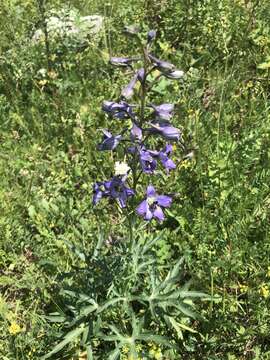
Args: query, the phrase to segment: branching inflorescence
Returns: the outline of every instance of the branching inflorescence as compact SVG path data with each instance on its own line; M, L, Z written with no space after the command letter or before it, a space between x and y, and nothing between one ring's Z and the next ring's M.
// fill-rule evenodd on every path
M176 168L176 164L170 157L173 150L172 142L177 142L181 140L181 131L172 125L171 121L173 116L174 104L167 103L156 105L148 102L148 95L153 85L163 76L169 79L176 80L182 78L184 74L182 70L177 70L173 64L156 58L150 51L157 32L153 30L148 32L146 41L142 40L137 28L129 27L125 32L132 36L139 42L142 55L137 57L130 58L114 57L109 60L112 65L132 70L133 75L129 83L122 89L120 98L118 102L104 101L101 109L112 119L121 120L124 125L123 131L119 135L114 135L107 130L103 130L103 139L98 146L99 151L113 151L122 145L125 161L115 163L115 176L110 180L95 183L93 187L93 202L95 206L103 198L107 197L116 200L121 208L125 208L129 198L133 198L137 192L137 187L140 183L142 174L154 174L160 163L167 173ZM137 214L148 221L155 219L162 222L165 218L163 210L171 205L173 197L166 195L158 195L153 185L149 184L146 191L146 197L136 208ZM158 149L149 148L153 143L152 138L159 138L164 144ZM131 98L137 99L136 103L129 103ZM142 67L137 66L141 63Z

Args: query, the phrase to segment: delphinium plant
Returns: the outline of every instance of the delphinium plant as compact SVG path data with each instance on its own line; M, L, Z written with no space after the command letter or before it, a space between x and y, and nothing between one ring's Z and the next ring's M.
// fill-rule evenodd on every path
M159 162L167 173L176 168L176 164L170 157L173 150L172 143L181 141L181 131L172 125L171 120L173 116L174 105L167 103L156 105L148 102L148 95L153 85L163 76L173 80L181 79L184 75L183 71L175 69L173 64L156 58L151 52L152 44L156 36L156 31L152 30L148 32L146 45L141 40L136 28L128 28L127 33L133 35L139 42L141 49L141 56L130 58L114 57L109 60L112 65L130 69L133 73L131 80L122 90L119 102L105 101L102 108L111 118L122 122L123 128L120 134L115 135L107 130L103 130L104 136L103 141L97 146L100 151L114 151L121 146L121 153L126 159L115 163L115 175L111 180L98 182L94 186L94 202L95 206L104 196L116 200L121 209L128 207L132 214L134 204L139 197L138 187L145 183L142 174L155 175ZM165 217L164 209L170 207L173 199L167 195L159 195L151 183L154 177L150 176L146 179L149 183L145 191L145 198L137 207L135 212L147 221L156 220L163 221ZM160 148L151 147L157 140L160 144L160 139L164 141L164 146ZM159 71L158 75L154 78L155 69ZM139 63L141 67L134 68ZM132 202L128 200L134 198ZM136 88L139 83L139 89Z
M164 221L166 209L170 207L174 196L158 189L154 182L154 176L159 166L169 175L178 165L171 158L174 144L182 144L181 130L172 125L174 105L169 103L155 104L148 99L152 88L162 76L174 80L183 79L184 73L169 62L158 59L151 50L156 36L156 30L149 31L145 40L136 27L128 27L125 32L136 40L141 51L140 55L132 58L114 57L109 60L111 64L132 73L131 81L122 89L119 101L104 101L102 109L109 117L112 129L116 121L123 126L119 134L103 128L103 139L97 146L99 151L113 152L121 156L115 163L113 178L99 180L93 186L93 206L106 206L118 208L121 215L127 219L128 235L113 245L100 234L96 248L91 255L84 254L81 249L70 247L85 265L72 279L70 288L61 292L67 309L51 315L50 320L62 323L63 339L44 359L48 358L62 350L65 346L76 339L80 339L80 345L85 348L88 359L159 359L164 355L166 359L178 359L185 340L184 331L196 332L191 326L191 319L196 317L193 308L192 298L205 297L204 293L189 290L190 282L182 284L181 270L183 259L179 259L176 263L163 266L159 266L154 248L164 232L147 231L147 225Z

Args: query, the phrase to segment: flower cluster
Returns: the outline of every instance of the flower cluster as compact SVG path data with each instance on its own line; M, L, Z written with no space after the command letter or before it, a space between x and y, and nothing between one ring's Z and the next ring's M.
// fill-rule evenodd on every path
M148 96L153 84L162 76L173 80L182 78L184 74L182 70L177 70L173 64L159 59L152 54L151 48L157 32L153 30L148 32L146 41L142 41L139 35L139 29L135 27L126 27L125 32L139 41L142 49L142 56L130 58L122 57L114 57L110 59L110 64L133 72L132 78L122 90L118 102L108 101L103 102L102 109L112 121L120 121L124 128L120 134L113 134L107 130L103 129L103 139L97 147L99 151L114 151L120 146L127 162L116 162L115 167L115 174L112 179L93 184L93 202L95 206L104 197L116 200L121 208L125 208L129 199L136 195L138 185L143 185L141 174L153 174L157 171L159 164L164 168L167 174L176 168L176 164L172 159L173 146L170 142L178 142L181 138L181 131L173 125L171 121L174 113L174 104L166 103L157 105L148 102ZM155 219L162 221L165 217L163 210L171 205L173 197L166 195L158 195L153 185L148 184L145 199L135 208L138 215L149 221ZM162 147L152 149L158 137L158 143L165 142ZM158 74L155 78L153 74ZM130 99L134 99L131 104Z

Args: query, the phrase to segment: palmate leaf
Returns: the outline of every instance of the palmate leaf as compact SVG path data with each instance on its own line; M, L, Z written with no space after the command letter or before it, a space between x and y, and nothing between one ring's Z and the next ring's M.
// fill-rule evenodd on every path
M84 327L80 327L71 331L65 335L64 340L63 340L59 343L47 354L42 357L41 356L41 360L44 360L49 358L64 348L64 347L77 338L83 333L85 329Z

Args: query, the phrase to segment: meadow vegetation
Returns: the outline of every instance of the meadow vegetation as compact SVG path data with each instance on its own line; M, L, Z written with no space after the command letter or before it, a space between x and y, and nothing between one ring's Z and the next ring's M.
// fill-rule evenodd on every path
M38 360L55 348L68 333L69 339L49 358L74 360L93 359L229 359L270 359L270 192L269 188L270 168L270 5L268 0L159 0L102 1L76 0L65 1L55 0L2 0L0 7L0 318L0 358L4 360ZM136 236L138 241L131 249L125 241L130 235L121 215L104 204L92 207L92 186L96 181L112 176L115 158L112 151L107 157L97 151L101 129L108 127L108 121L101 110L102 101L116 99L127 82L127 75L108 63L111 56L135 56L137 45L122 34L125 25L138 24L146 35L149 29L157 29L155 52L158 57L172 62L185 73L184 81L173 81L163 78L152 89L156 104L175 103L174 125L182 130L185 149L176 145L172 160L180 163L170 176L159 175L154 186L177 194L164 222L145 225L142 219L137 219ZM35 31L44 25L44 19L49 12L63 10L68 13L72 10L83 16L97 14L104 17L104 27L97 37L89 38L82 46L67 39L49 39L49 50L44 40L34 44L32 38ZM148 332L141 333L140 314L148 311L145 303L150 290L159 289L158 300L179 288L178 281L183 285L181 314L171 314L156 301L147 318ZM143 298L132 298L132 311L124 311L125 305L111 301L122 291L129 294L139 286ZM89 343L89 334L82 331L85 321L91 323L98 336ZM132 332L137 341L132 346L117 330ZM89 302L90 290L102 304L93 319L96 304ZM149 266L154 260L156 269L154 275ZM153 243L150 254L147 240ZM173 271L168 269L172 264L177 264Z

